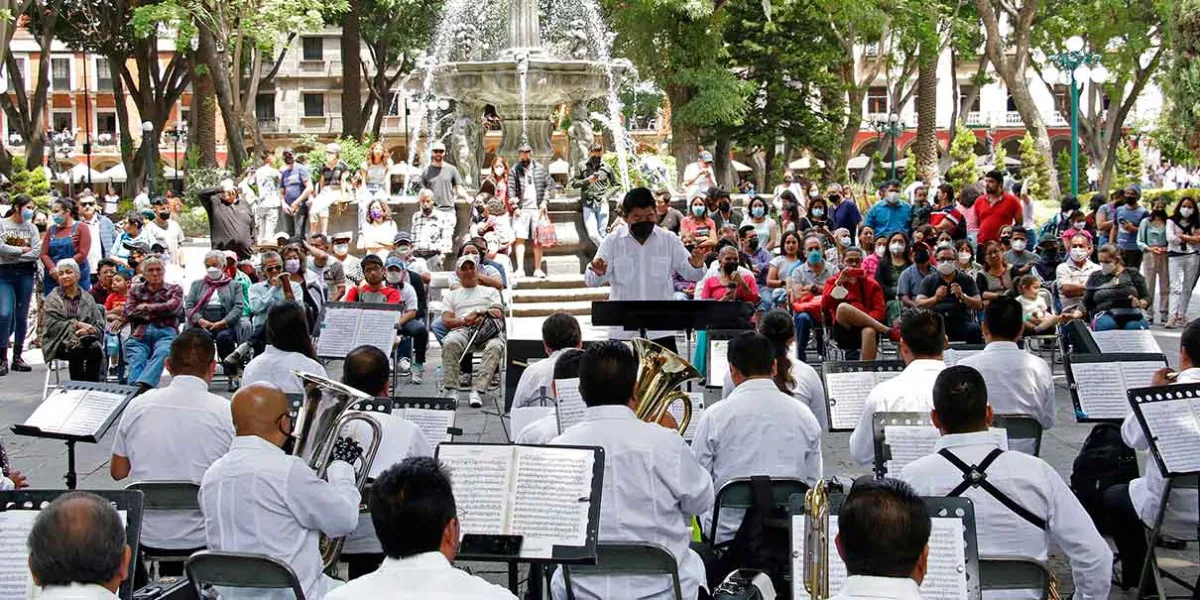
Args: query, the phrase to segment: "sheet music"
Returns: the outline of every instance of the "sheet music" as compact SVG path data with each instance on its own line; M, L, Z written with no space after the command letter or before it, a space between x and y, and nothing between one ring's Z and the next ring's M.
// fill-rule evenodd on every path
M32 579L29 569L26 541L39 511L35 510L9 510L0 513L0 547L0 600L15 600L27 598L33 587Z
M454 426L455 411L450 410L425 409L409 407L396 412L406 419L414 423L422 432L428 441L435 446L440 443L452 441L453 437L447 430Z
M727 355L729 340L710 340L709 345L708 368L706 379L706 386L711 387L718 387L722 386L725 375L729 370Z
M586 407L579 390L579 379L575 378L554 380L554 386L558 411L559 429L560 433L583 420L586 413Z
M700 418L705 408L704 399L704 394L701 392L687 392L692 404L692 412L688 426L686 430L682 432L682 436L686 441L691 442L694 438ZM669 406L668 410L677 423L681 424L683 419L684 411L684 406L682 401L676 401Z
M518 439L521 432L526 428L535 422L545 417L555 415L555 406L529 406L525 407L514 407L510 413L510 429L513 441Z
M944 361L947 367L956 365L964 359L979 354L982 350L964 350L949 348L944 353Z
M1166 361L1140 361L1138 362L1123 362L1119 363L1122 373L1125 389L1130 389L1151 386L1154 374L1159 370L1167 366ZM1127 398L1125 398L1126 414L1130 409ZM1124 392L1121 396L1125 397Z
M360 314L365 311L346 308L329 307L325 312L318 341L317 353L321 356L334 356L343 357L356 347L356 339L359 328ZM390 345L389 351L384 353L390 355Z
M1120 419L1125 417L1131 410L1126 397L1126 387L1121 369L1114 363L1073 363L1070 366L1080 407L1087 418L1108 419Z
M370 345L377 347L386 355L391 356L393 344L397 333L395 328L401 315L400 311L386 310L362 309L359 323L355 338L355 346Z
M62 390L52 395L41 404L24 424L48 433L57 433L80 436L95 435L104 424L125 399L123 394L89 390Z
M588 521L591 499L594 459L593 451L583 449L536 447L517 447L516 452L516 482L510 534L524 536L520 555L524 558L552 558L554 545L579 547L586 544Z
M1107 331L1091 331L1092 335L1102 353L1143 353L1162 354L1162 350L1149 330L1111 330Z
M888 474L895 476L908 464L932 453L941 433L931 425L886 425L884 429L884 443L890 449L891 459L884 462Z
M1149 402L1141 403L1140 407L1147 426L1155 439L1155 443L1167 471L1173 473L1184 473L1200 471L1200 422L1189 399Z
M512 487L512 467L515 461L514 447L499 445L451 445L440 446L437 458L449 471L461 526L461 534L505 534L510 510L510 491Z
M825 378L827 389L827 395L830 400L829 416L831 427L837 429L851 429L855 427L864 409L867 396L876 384L876 373L868 371L862 372L826 373Z

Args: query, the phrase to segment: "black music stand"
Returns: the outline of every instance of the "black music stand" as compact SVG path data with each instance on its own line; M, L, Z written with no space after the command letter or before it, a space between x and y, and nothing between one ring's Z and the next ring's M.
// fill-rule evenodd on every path
M1113 369L1124 379L1125 365L1136 363L1154 363L1161 367L1169 366L1164 354L1112 353L1080 353L1065 355L1064 360L1064 370L1074 408L1076 420L1080 423L1122 423L1129 412L1126 398L1120 397L1121 389L1127 390L1145 386L1140 383L1127 383L1112 390L1110 404L1101 407L1087 406L1080 400L1080 388L1095 384L1095 380L1090 380L1075 374L1079 365L1104 364L1106 369Z
M638 330L641 337L646 337L647 330L691 331L705 329L720 329L745 330L751 327L741 302L699 301L668 301L593 301L592 306L592 324L599 326L617 326L629 330Z

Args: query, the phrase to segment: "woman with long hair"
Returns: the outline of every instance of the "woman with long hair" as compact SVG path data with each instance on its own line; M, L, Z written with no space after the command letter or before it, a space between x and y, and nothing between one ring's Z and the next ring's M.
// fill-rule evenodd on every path
M375 253L385 260L387 252L394 246L394 239L397 232L397 226L386 203L376 199L370 201L366 215L366 219L358 239L359 248L369 253Z
M368 192L372 198L388 197L388 177L394 162L381 141L376 141L370 147L362 170L365 183Z
M759 246L768 252L773 252L780 241L780 228L777 222L767 214L767 204L762 198L756 196L749 201L749 216L748 221L754 228L759 240Z
M790 231L801 232L805 229L803 220L805 215L799 201L791 191L783 191L779 197L781 202L780 217L780 225L783 231Z
M310 336L305 334L309 329L304 307L293 301L284 301L272 307L267 314L264 329L267 345L264 352L250 361L243 374L242 381L245 385L264 381L274 384L286 393L304 393L303 382L292 373L293 369L324 376L326 372L317 360Z
M488 175L481 184L479 192L483 194L488 194L490 198L497 198L503 202L506 216L511 217L515 211L513 206L509 201L507 184L509 172L508 162L501 156L497 155L493 160Z
M1015 292L1015 286L1018 276L1014 267L1007 262L1004 257L1004 247L1000 242L990 241L984 244L984 262L982 271L977 275L977 285L985 304L1001 296L1010 295Z
M1165 324L1167 328L1186 326L1189 303L1200 269L1200 217L1195 200L1185 196L1176 206L1174 213L1167 224L1167 234L1169 245L1170 296L1169 309L1169 318Z
M782 252L770 260L766 281L770 291L773 306L785 301L788 295L788 280L793 269L802 262L803 258L800 254L803 244L799 234L793 230L783 233L782 240Z
M1138 248L1144 254L1141 268L1149 294L1149 316L1152 323L1157 287L1158 311L1161 323L1166 324L1168 317L1168 306L1170 285L1168 266L1168 247L1167 224L1170 220L1166 208L1165 200L1157 198L1152 201L1150 215L1141 221L1138 228L1137 241Z
M51 203L51 224L41 243L41 261L46 270L47 276L43 284L43 293L48 296L57 284L56 266L59 261L69 258L73 259L80 269L79 285L85 290L90 290L90 268L87 260L92 242L89 227L80 225L78 208L72 199L61 197Z
M41 244L39 232L32 222L35 209L32 198L25 194L16 194L13 200L12 209L6 217L0 219L0 303L0 377L9 371L8 340L13 337L12 363L15 370L24 371L29 369L21 356L27 334L29 307L37 273L37 263Z

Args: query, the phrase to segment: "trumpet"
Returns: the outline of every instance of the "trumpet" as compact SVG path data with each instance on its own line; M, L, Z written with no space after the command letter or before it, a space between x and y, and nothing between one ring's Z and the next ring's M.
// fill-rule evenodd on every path
M294 444L292 454L301 458L316 471L317 476L324 478L329 465L332 461L335 448L343 438L340 434L345 427L356 421L361 422L372 431L370 443L362 451L361 459L354 462L356 488L361 494L381 440L382 427L376 418L349 409L359 399L374 399L369 394L319 375L293 370L292 373L306 383L305 400L298 413L293 431ZM344 538L329 538L323 532L320 536L320 549L324 566L327 570L337 561L344 544Z
M827 483L823 480L819 480L805 494L805 541L803 561L803 583L810 600L826 600L829 596L829 542L828 538L829 510Z
M693 365L676 354L657 344L648 340L639 338L631 340L639 363L639 371L634 394L637 401L635 412L638 418L646 422L657 423L667 414L671 405L681 400L684 408L683 417L678 424L678 430L681 434L686 431L691 419L693 409L691 399L687 394L678 390L683 383L700 377L700 373Z

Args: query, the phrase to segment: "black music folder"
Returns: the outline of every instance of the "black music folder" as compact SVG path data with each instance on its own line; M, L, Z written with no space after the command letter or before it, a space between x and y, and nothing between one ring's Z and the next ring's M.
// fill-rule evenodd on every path
M830 431L852 431L857 426L871 390L881 382L896 376L906 368L904 362L897 360L883 361L827 361L822 364L822 374L826 390L827 413L829 420Z
M1200 474L1200 384L1182 384L1168 386L1128 389L1128 399L1165 478Z
M98 442L115 422L136 391L134 387L103 383L67 381L56 391L46 398L24 422L12 426L12 431L19 435L93 443Z

